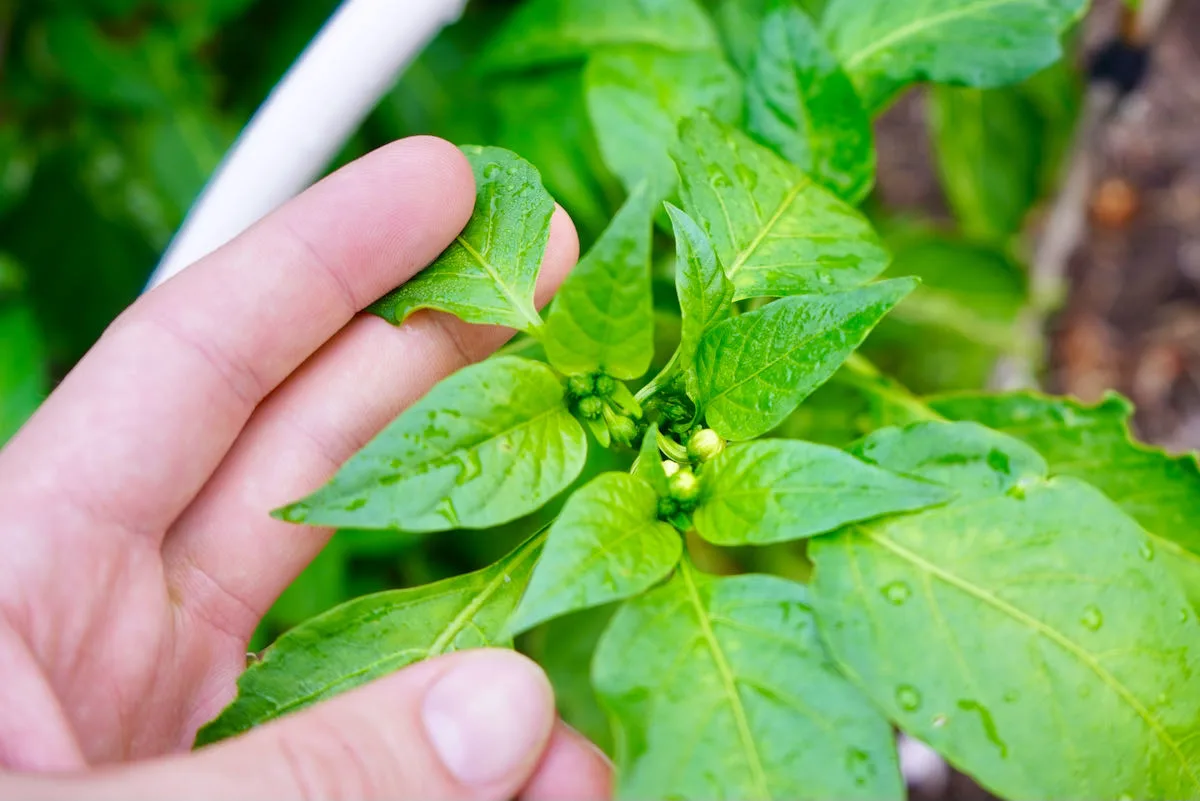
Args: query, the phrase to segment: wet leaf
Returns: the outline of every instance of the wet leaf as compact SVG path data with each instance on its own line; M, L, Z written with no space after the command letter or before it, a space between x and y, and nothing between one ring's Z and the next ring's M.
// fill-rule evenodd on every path
M817 637L805 586L769 576L751 575L720 579L700 574L685 564L667 584L623 606L600 641L592 666L593 683L616 728L617 798L742 799L899 799L905 797L890 728L859 692L836 671Z
M218 717L200 730L195 741L197 747L235 736L261 724L312 705L422 660L465 649L511 645L500 632L523 592L544 539L542 531L491 567L425 586L364 596L343 604L286 632L238 680L238 696Z
M477 188L475 211L466 228L436 261L372 307L372 311L397 325L418 309L429 308L449 312L470 323L501 325L525 331L538 330L542 323L534 304L534 288L548 239L554 201L543 187L537 169L511 152L496 147L466 147L462 149L473 167Z
M1012 798L1185 798L1200 793L1200 745L1194 736L1200 701L1189 689L1200 666L1200 628L1184 594L1163 562L1145 556L1148 538L1138 525L1094 488L1070 477L1047 478L1023 443L971 424L923 423L899 433L886 430L870 437L891 445L869 449L885 468L936 478L961 494L959 499L941 507L856 525L810 541L809 553L814 562L813 601L823 638L844 670L902 729L926 742L998 796ZM980 478L990 461L996 474L988 481ZM992 448L1008 456L1008 463L990 456ZM978 447L986 435L992 447Z
M497 357L462 370L442 382L399 417L343 466L327 486L276 514L292 522L361 529L395 529L413 532L488 527L513 520L539 508L569 485L579 473L586 457L586 435L566 406L562 384L547 365L514 357Z
M702 469L700 502L692 517L698 534L718 545L760 545L809 537L838 528L848 523L944 503L955 496L943 486L911 479L873 466L833 447L781 439L731 445Z
M1129 428L1132 404L1114 393L1096 405L1086 405L1075 399L1024 391L998 395L964 394L932 399L930 406L950 419L973 420L1023 441L1046 458L1052 475L1073 476L1092 484L1142 525L1152 537L1152 553L1158 552L1175 571L1196 609L1200 611L1200 533L1195 524L1200 518L1200 471L1195 453L1175 456L1137 442Z
M748 131L825 187L851 203L858 203L869 191L874 181L875 157L871 121L850 80L825 45L812 20L791 0L773 0L770 10L762 22L747 90Z
M599 372L624 380L640 378L648 369L654 354L654 324L650 269L652 238L652 205L643 186L632 195L599 240L568 276L558 293L547 322L546 351L551 363L566 375Z
M917 285L912 279L896 279L837 294L792 296L718 324L703 336L696 358L698 401L704 409L708 425L729 440L750 440L771 430L788 416L804 398L826 381L857 347L882 317Z
M675 269L676 289L681 311L680 343L673 361L674 369L693 377L696 352L703 336L720 322L728 319L732 313L734 289L716 255L711 242L693 219L677 208L668 203L667 208L673 227L676 244L676 265Z
M670 574L682 554L682 538L672 526L658 520L658 495L645 480L623 473L605 473L592 481L570 497L557 521L551 527L547 543L523 599L507 629L515 635L551 618L640 594Z
M816 183L805 172L739 132L705 115L687 119L681 126L679 146L674 151L681 182L684 209L699 222L712 239L718 255L736 288L736 299L764 296L775 297L808 293L833 292L857 286L877 276L885 267L889 258L868 222L852 207Z

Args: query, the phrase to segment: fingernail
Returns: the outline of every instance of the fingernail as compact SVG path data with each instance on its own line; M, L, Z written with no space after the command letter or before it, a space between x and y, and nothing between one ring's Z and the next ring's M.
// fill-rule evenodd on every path
M553 693L543 672L530 661L512 652L500 651L482 651L465 656L428 691L422 707L422 718L429 739L445 767L462 785L485 786L510 776L525 765L532 767L548 737L554 720Z

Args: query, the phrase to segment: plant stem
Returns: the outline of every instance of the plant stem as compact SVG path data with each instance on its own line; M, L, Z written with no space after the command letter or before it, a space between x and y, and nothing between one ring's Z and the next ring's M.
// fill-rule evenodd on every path
M879 399L893 408L903 412L902 416L911 421L944 421L945 419L900 383L882 373L875 365L862 355L854 353L845 362L840 374L841 380Z

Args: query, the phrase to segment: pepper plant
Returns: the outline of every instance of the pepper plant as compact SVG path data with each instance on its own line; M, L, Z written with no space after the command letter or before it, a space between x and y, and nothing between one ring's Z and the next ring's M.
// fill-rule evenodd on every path
M500 147L464 147L478 183L476 214L452 246L429 268L373 306L395 325L423 308L521 332L520 344L444 380L344 465L328 485L274 513L296 524L417 533L496 528L525 519L573 488L550 522L494 565L431 585L360 597L287 632L242 675L237 699L197 737L200 744L216 741L425 658L468 647L501 646L568 613L616 605L591 658L590 681L611 724L619 795L630 798L903 798L893 727L924 741L996 794L1012 798L1188 798L1200 796L1200 631L1195 613L1200 596L1200 476L1195 463L1135 445L1127 429L1128 405L1116 396L1095 407L1029 392L917 398L855 353L874 326L917 287L914 278L881 278L890 255L858 208L874 181L873 113L915 81L993 88L1022 79L1058 58L1060 36L1082 14L1082 0L830 0L826 3L659 0L528 0L480 57L489 74L531 73L579 61L599 152L625 190L623 203L542 316L533 295L555 205L531 163ZM816 390L834 379L869 401L870 433L843 449L789 437L787 422ZM805 581L765 574L715 575L722 552L788 547L805 564ZM672 273L678 319L670 351L662 353L653 280ZM589 449L610 449L625 468L584 475Z

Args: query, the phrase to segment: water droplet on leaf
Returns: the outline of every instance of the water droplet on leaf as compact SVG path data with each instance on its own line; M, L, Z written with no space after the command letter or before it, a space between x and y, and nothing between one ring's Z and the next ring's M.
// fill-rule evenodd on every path
M895 695L897 703L901 708L907 711L914 711L920 707L922 700L920 693L915 688L910 685L901 685L896 688Z
M495 163L488 163L483 170L483 177L487 180L493 180L497 178L502 171L501 166Z
M932 720L932 726L935 728L941 728L945 726L948 721L947 715L940 714L935 716Z
M1090 630L1095 631L1101 628L1103 624L1103 617L1101 611L1094 605L1088 605L1085 609L1081 621L1082 625Z
M888 602L893 605L899 606L906 602L911 595L912 591L908 584L900 581L888 583L880 590Z
M847 751L846 760L847 772L853 777L855 784L861 786L866 784L869 779L875 772L874 766L871 762L869 754L859 749L852 748Z
M1139 547L1139 553L1145 560L1149 561L1153 560L1155 554L1153 546L1149 541L1144 541Z

